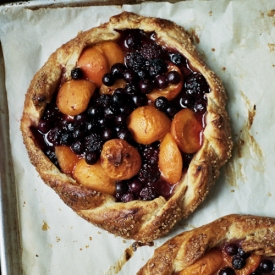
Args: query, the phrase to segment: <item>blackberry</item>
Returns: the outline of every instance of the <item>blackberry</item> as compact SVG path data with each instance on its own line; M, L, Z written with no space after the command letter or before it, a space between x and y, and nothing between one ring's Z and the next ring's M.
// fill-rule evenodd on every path
M107 94L102 94L97 98L96 102L99 106L104 107L108 107L111 101L111 95Z
M147 70L147 66L148 64L147 60L142 55L137 52L131 52L126 54L125 61L127 67L132 69L136 72L143 70Z
M83 143L81 141L78 141L74 142L71 146L71 148L74 153L79 155L83 153L85 148L84 147Z
M155 189L151 187L147 186L148 187L144 187L140 192L140 198L145 201L147 201L155 199L157 196Z
M69 146L71 145L73 141L72 134L70 133L64 132L66 133L61 133L60 139L60 143L61 145L65 145Z
M152 164L156 164L158 162L159 148L159 143L156 142L155 144L145 146L145 147L142 152L142 157L144 162Z
M197 95L201 95L205 93L209 93L209 88L207 83L204 77L199 73L194 73L186 77L184 87L185 89L187 94L189 94L193 95L193 94Z
M151 77L154 77L160 74L168 72L167 71L167 65L163 59L161 59L157 58L150 61L149 68L149 73Z
M134 200L135 198L133 194L128 192L129 193L124 194L121 199L122 202L129 202Z
M93 133L88 136L85 137L85 144L86 152L101 152L102 147L103 143L103 142L100 135L96 133Z
M153 164L149 163L144 163L141 168L138 174L138 179L143 183L152 183L157 181L160 177L160 172L158 168L158 164L156 163Z
M60 141L61 133L62 133L60 129L57 127L52 128L48 133L47 136L47 140L55 146L60 145Z
M146 43L141 46L140 53L144 58L149 59L155 59L161 57L162 53L163 55L163 51L161 47L162 46L160 46L154 42L150 42L152 43Z

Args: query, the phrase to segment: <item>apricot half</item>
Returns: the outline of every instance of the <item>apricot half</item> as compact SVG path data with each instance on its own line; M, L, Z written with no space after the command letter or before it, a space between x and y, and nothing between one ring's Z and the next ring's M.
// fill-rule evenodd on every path
M83 50L82 54L81 54L77 63L77 67L79 67L82 69L84 77L95 83L96 86L99 87L102 85L102 79L103 75L109 71L109 65L107 60L102 52L99 48L94 47L90 47Z
M203 256L193 264L189 266L180 272L179 275L212 275L219 270L223 263L223 258L222 253L220 250L216 249L211 249Z
M77 66L81 68L83 72L84 77L95 83L98 88L102 85L102 78L104 74L108 73L112 65L116 63L123 63L124 59L124 54L122 50L116 42L110 41L106 41L95 45L91 47L85 48L81 54L77 63Z
M77 115L85 111L88 105L90 99L94 92L96 88L94 84L87 80L71 80L62 84L58 92L56 102L57 106L62 113L68 115L73 115L71 116Z
M259 255L252 254L246 259L246 263L244 267L242 269L236 270L235 269L235 274L238 275L248 275L252 274L253 270L254 272L260 264L262 257ZM223 253L224 261L224 266L227 266L232 267L232 257L228 255L225 253Z
M115 191L115 181L113 180L107 175L99 162L93 165L90 165L86 163L85 159L80 159L82 160L79 160L74 169L73 173L73 177L78 183L82 184L82 185L100 192L108 194L113 195Z
M177 144L182 152L187 153L194 153L200 149L201 145L201 133L203 128L202 126L202 122L197 119L194 112L189 109L183 109L177 113L174 118L171 125L171 133Z
M164 138L161 142L160 144L159 159L158 164L162 175L169 183L173 184L177 183L180 179L182 175L182 172L183 162L181 153L178 147L171 134L172 133L167 133Z
M181 78L181 81L177 84L170 84L165 88L164 89L154 88L153 91L148 94L147 95L147 96L150 100L155 101L157 98L162 96L167 98L170 101L176 97L180 92L182 88L183 84L182 74L179 68L175 65L171 63L169 63L168 68L168 72L174 71L178 72Z
M55 153L58 160L59 165L62 171L63 172L67 174L72 174L74 168L76 164L79 160L78 156L67 146L56 146L55 149Z
M105 57L108 63L109 67L109 68L116 63L123 63L124 61L124 54L122 50L117 43L116 43L112 41L108 41L100 43L94 46L100 50Z
M124 180L129 179L134 176L139 172L141 165L141 158L139 153L136 148L130 145L127 141L120 139L112 139L104 143L102 150L100 160L101 158L101 164L104 170L109 177L116 180Z
M149 144L162 139L170 130L171 122L169 118L162 112L157 110L154 106L143 106L136 109L130 114L128 122L128 129L132 132L134 140L139 143L144 144Z

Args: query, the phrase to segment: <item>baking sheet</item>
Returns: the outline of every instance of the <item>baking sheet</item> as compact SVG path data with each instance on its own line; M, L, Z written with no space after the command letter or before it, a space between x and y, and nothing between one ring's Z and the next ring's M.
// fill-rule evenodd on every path
M275 87L275 2L267 0L240 0L231 1L221 0L219 1L186 1L173 4L149 2L136 5L39 8L40 2L32 1L33 7L18 5L0 7L0 36L4 59L5 73L5 83L1 80L2 94L6 91L9 114L9 132L1 125L1 132L8 134L11 145L11 154L13 165L9 170L1 171L1 175L8 173L13 173L17 193L18 229L21 249L19 254L24 274L116 274L135 274L153 253L154 249L179 232L199 226L226 214L235 213L243 213L275 217L274 206L275 185L273 181L275 177L275 144L273 137L275 133L274 116L275 97L273 96ZM145 246L137 249L127 262L125 258L133 241L114 236L88 223L79 217L61 201L54 191L44 184L30 163L24 146L19 128L25 93L34 74L44 63L52 52L62 44L75 37L78 31L91 28L107 21L109 17L124 10L132 11L147 16L155 16L171 19L187 29L210 68L214 70L222 80L227 91L228 99L227 108L231 119L233 140L235 144L232 158L222 170L219 179L206 200L189 218L178 223L169 235L155 241L153 247ZM10 186L2 184L2 192ZM6 214L1 212L2 223Z

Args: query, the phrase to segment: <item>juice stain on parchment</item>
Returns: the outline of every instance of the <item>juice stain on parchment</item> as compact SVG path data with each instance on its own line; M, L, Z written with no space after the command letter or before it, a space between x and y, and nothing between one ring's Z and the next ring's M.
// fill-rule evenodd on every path
M266 13L268 17L275 19L275 10L273 9L271 10ZM275 27L275 20L273 20L273 24Z
M47 231L49 228L48 224L44 221L43 222L42 229L43 231Z
M131 259L134 253L137 249L139 247L147 245L152 246L153 246L153 242L143 244L139 242L134 242L130 247L126 248L123 254L119 260L113 265L110 267L108 271L103 274L106 275L113 275L118 273L126 263L127 262Z
M232 157L228 163L225 167L225 176L227 181L231 186L235 187L239 186L237 184L238 180L246 181L245 175L243 171L243 164L239 160L243 158L250 160L251 159L257 159L257 165L253 165L254 170L260 172L264 172L264 160L262 151L259 145L255 139L252 135L250 131L256 114L256 105L252 104L243 92L241 92L241 96L245 103L247 110L247 119L244 123L241 129L239 134L236 135L236 138L232 153Z

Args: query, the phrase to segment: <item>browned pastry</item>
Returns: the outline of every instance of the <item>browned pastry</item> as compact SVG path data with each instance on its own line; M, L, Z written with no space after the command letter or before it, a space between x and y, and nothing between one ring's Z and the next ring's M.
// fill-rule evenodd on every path
M189 274L204 275L209 275L222 274L226 275L235 274L239 275L262 274L274 274L275 252L275 219L273 218L248 215L239 215L234 214L225 216L210 223L192 230L184 232L174 237L155 250L154 255L137 274L142 275L152 274L157 275L168 275L172 274L185 275Z
M95 225L116 235L144 242L151 241L169 232L176 222L192 213L204 199L219 175L220 167L225 164L231 154L232 143L228 116L225 109L226 97L223 85L217 76L205 64L199 55L185 30L171 21L157 18L143 17L126 11L110 18L109 22L100 26L78 34L76 38L63 45L53 53L45 64L35 75L27 91L21 125L22 135L31 161L46 184L55 190L62 200L79 215ZM169 75L169 88L162 88L163 82L161 76L157 83L158 87L146 94L150 106L139 107L132 113L128 127L137 142L142 142L144 147L155 142L164 142L160 147L162 151L160 155L165 156L171 151L170 159L159 161L162 168L161 182L171 189L168 196L151 194L157 187L147 186L147 196L138 198L129 193L127 199L120 199L117 182L121 180L126 181L138 171L132 165L141 165L134 145L116 144L119 140L113 140L104 157L95 164L91 164L96 154L90 155L88 163L84 161L81 154L77 155L64 145L68 135L64 137L61 143L53 147L55 151L47 151L47 145L40 140L44 138L54 140L58 134L53 128L50 134L40 135L38 129L43 118L47 115L48 107L55 101L54 113L58 109L67 116L55 119L67 124L80 118L83 111L87 108L91 99L99 94L113 94L115 89L121 87L132 87L129 83L129 74L118 80L112 87L111 80L103 73L117 62L123 62L124 55L117 43L126 30L135 32L142 30L146 37L153 35L154 44L153 49L159 51L163 49L186 61L185 69L195 77L203 79L208 90L201 95L202 104L197 103L195 112L185 107L176 116L171 125L171 135L169 132L171 120L163 113L153 107L158 97L165 97L170 101L177 96L183 84L182 77L187 83L188 74L184 75L175 64L180 61L169 62L165 70L173 73ZM87 74L78 81L72 72L76 73L79 66L85 74L87 56L92 56L93 61L98 67L97 74L91 77ZM163 69L163 63L158 58L152 57L156 53L146 44L140 52L154 58L149 69L152 76ZM150 126L158 125L157 129L150 129L151 134L157 133L157 138L152 135L143 138L149 126L140 130L145 133L140 133L135 126L137 122L142 126L144 117ZM185 129L187 136L196 133L198 139L193 142L185 142L186 136L179 131L187 125L193 125L191 130ZM100 145L100 140L91 135L85 141L90 146ZM190 157L187 167L182 168L181 161L183 154ZM194 117L200 113L200 108L204 109L200 124ZM202 86L193 83L191 88L198 89L199 94ZM120 154L111 153L115 148L120 148ZM121 165L129 165L132 170L129 174L127 169ZM174 173L173 169L184 169L183 172ZM174 158L180 161L175 165L171 164ZM59 165L54 160L53 155L58 157ZM141 65L138 59L132 66ZM76 143L74 150L80 150ZM120 176L113 175L119 170ZM143 174L143 184L147 180ZM81 130L74 134L81 135ZM202 128L204 136L201 140ZM102 85L102 75L105 79ZM102 59L102 52L106 56ZM93 140L93 144L88 143Z

